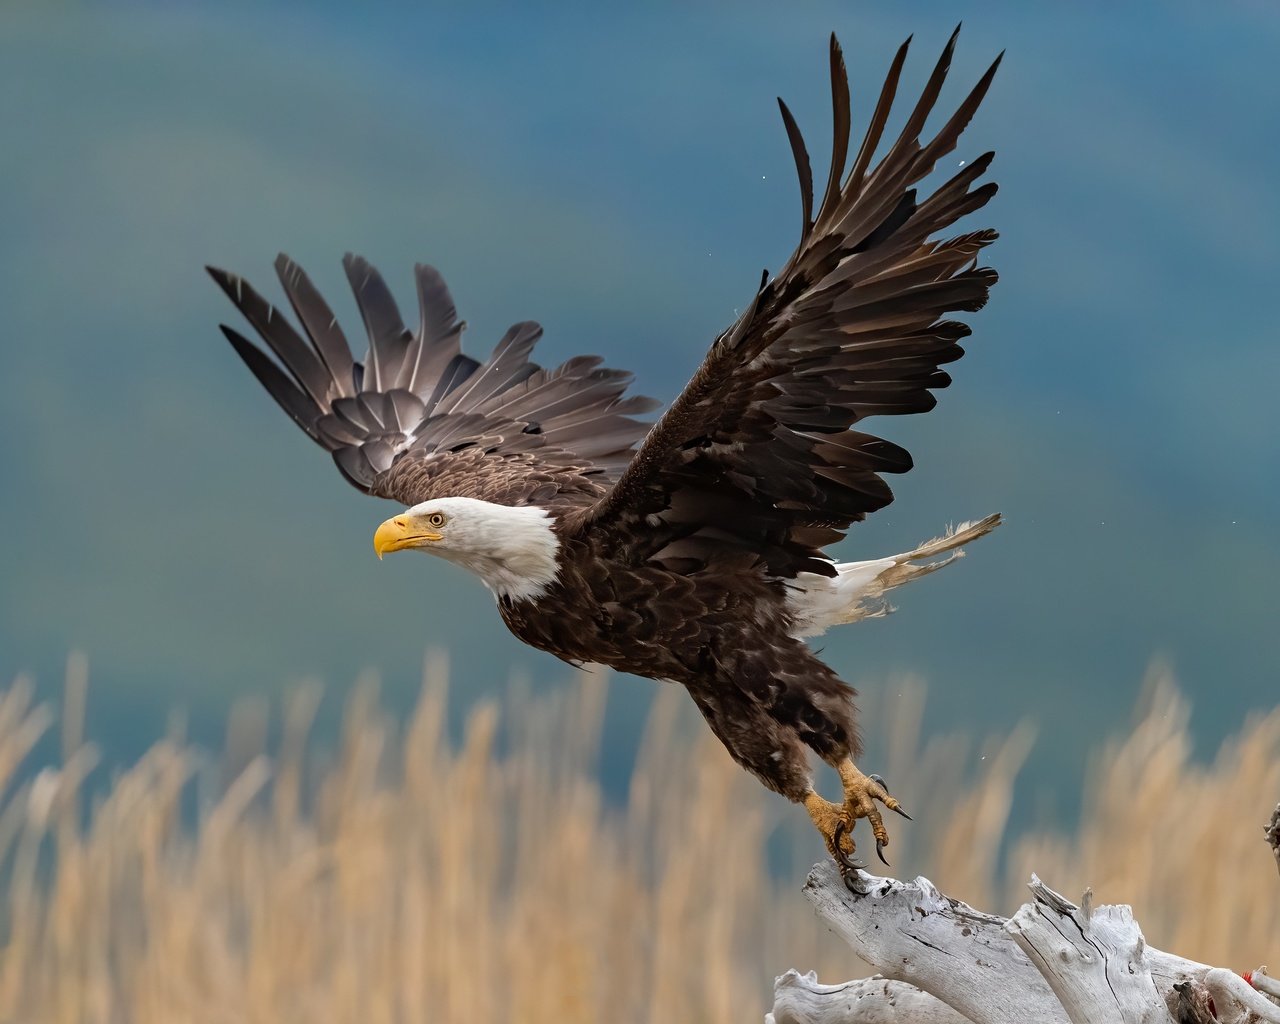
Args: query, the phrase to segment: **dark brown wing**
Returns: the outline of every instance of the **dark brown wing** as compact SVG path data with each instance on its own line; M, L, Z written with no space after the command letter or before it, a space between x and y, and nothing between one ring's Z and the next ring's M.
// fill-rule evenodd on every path
M908 471L911 456L897 445L850 428L869 415L924 412L936 403L932 391L951 382L939 366L960 358L968 326L942 317L948 312L980 310L997 275L976 265L976 254L998 236L988 229L937 241L934 236L985 204L996 191L994 182L971 188L993 159L990 152L970 163L921 201L915 187L954 146L990 86L999 58L937 134L927 143L919 138L947 74L955 40L953 35L898 138L872 168L910 40L899 49L885 82L869 128L847 174L850 118L847 78L842 53L833 35L830 52L835 137L829 179L816 216L808 157L794 119L779 100L800 177L803 210L802 241L780 274L760 287L749 309L716 342L687 387L652 430L614 488L574 524L620 552L688 573L730 559L788 579L801 571L834 573L821 551L851 524L893 500L880 474Z
M276 360L227 325L221 328L237 352L274 399L309 436L328 451L347 480L362 491L411 505L433 497L460 495L509 504L582 504L602 494L624 469L648 425L631 418L657 406L644 397L623 398L632 375L601 367L599 357L577 357L552 370L544 370L528 358L542 331L536 322L514 324L483 363L460 352L464 327L442 276L431 266L415 266L421 321L413 333L405 327L392 295L375 267L348 253L343 262L370 340L366 361L356 362L331 310L302 269L282 254L275 269L306 337L240 277L212 267L209 272L261 336Z

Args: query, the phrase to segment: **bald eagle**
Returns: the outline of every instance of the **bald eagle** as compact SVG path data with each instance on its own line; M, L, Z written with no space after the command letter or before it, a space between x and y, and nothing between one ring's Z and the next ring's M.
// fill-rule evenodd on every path
M998 235L988 228L937 237L996 193L995 183L978 184L995 154L982 154L921 198L916 187L954 147L990 86L999 57L932 139L920 138L946 77L956 38L953 34L895 142L876 160L910 39L897 50L857 154L849 165L850 100L843 54L833 34L829 54L834 126L829 177L815 214L811 169L803 138L785 102L778 101L799 177L802 206L800 243L779 274L764 278L742 315L720 335L683 391L652 426L636 418L656 407L649 398L624 396L632 376L582 356L546 370L529 359L542 328L532 321L513 325L484 362L459 350L463 326L441 274L427 265L415 267L420 320L410 331L377 269L354 255L343 262L369 337L365 362L357 362L328 305L300 268L282 254L274 266L302 332L239 276L208 268L275 358L226 325L221 330L260 383L356 488L404 506L374 532L376 553L421 550L463 565L491 590L503 621L520 640L571 663L592 663L683 686L732 757L766 786L805 807L833 856L847 864L855 821L867 817L881 857L889 836L877 806L902 811L881 780L854 767L860 750L853 690L816 656L803 639L884 610L883 592L943 566L1000 521L992 515L899 555L843 564L824 552L853 524L893 500L882 475L912 468L907 450L857 429L866 417L927 412L971 329L946 314L981 310L997 275L976 258ZM837 769L845 792L837 804L814 790L808 749Z

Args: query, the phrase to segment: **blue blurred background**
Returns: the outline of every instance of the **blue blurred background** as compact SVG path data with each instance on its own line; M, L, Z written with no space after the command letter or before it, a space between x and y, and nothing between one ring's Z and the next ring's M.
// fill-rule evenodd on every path
M471 352L486 352L509 323L531 317L545 324L544 363L591 351L636 371L640 390L669 401L754 287L761 267L779 268L796 241L799 199L774 95L788 98L822 167L829 133L826 34L836 29L849 59L857 125L863 124L896 44L916 33L901 102L911 102L956 20L966 19L944 107L958 100L1001 48L1009 54L955 161L995 148L1000 194L981 216L1003 233L988 257L1003 277L936 412L872 428L910 447L918 468L895 482L898 502L850 535L840 554L866 558L904 549L953 521L1002 510L1008 524L957 567L900 593L898 614L826 637L826 656L850 680L891 700L904 672L930 681L929 727L995 732L1026 716L1044 724L1029 777L1071 806L1085 747L1126 722L1150 659L1167 658L1194 699L1202 752L1277 694L1280 440L1273 395L1280 369L1273 315L1277 269L1280 15L1272 4L983 5L846 3L503 7L493 6L7 4L0 16L0 317L5 387L0 413L0 680L28 671L53 695L69 649L86 651L92 668L90 734L115 757L134 756L182 706L197 732L216 737L231 701L319 677L336 700L361 669L378 669L392 704L410 701L427 647L451 651L457 708L501 691L514 671L550 686L572 671L507 636L480 585L447 564L409 556L376 562L369 539L389 509L344 486L325 455L287 421L242 367L215 327L238 316L200 269L209 262L240 271L276 300L270 261L282 249L306 266L356 338L361 332L339 263L348 248L374 260L411 310L411 263L428 260L442 268L468 321ZM605 772L623 774L652 683L620 679L610 715Z

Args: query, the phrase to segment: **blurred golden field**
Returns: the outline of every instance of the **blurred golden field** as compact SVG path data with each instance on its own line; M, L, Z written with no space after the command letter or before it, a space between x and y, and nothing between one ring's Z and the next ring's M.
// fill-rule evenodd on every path
M818 925L800 891L802 871L781 879L767 869L767 844L779 829L807 863L821 851L804 813L758 787L702 728L681 689L664 686L647 723L644 744L624 806L605 805L594 766L607 683L586 673L547 697L512 696L471 710L458 747L446 736L447 667L429 659L421 695L408 721L391 721L367 683L351 691L338 750L323 758L308 735L318 695L303 690L286 703L281 743L268 751L262 710L236 712L221 761L168 736L84 807L94 752L82 742L85 668L73 658L60 724L21 679L0 696L0 845L5 881L0 989L0 1022L527 1022L738 1022L762 1019L774 976L793 966L835 982L866 971ZM1095 749L1079 833L1012 836L1006 868L998 869L1014 781L1034 741L1030 725L979 746L963 737L921 738L922 687L904 685L891 713L865 712L888 737L881 769L917 820L893 826L891 855L899 872L924 872L945 891L983 908L1010 912L1031 870L1068 895L1092 884L1100 901L1131 902L1151 944L1241 970L1280 959L1280 879L1259 831L1280 796L1280 710L1247 720L1208 765L1192 761L1188 706L1167 677L1154 673L1128 735L1081 740ZM27 755L50 727L62 731L63 761L32 776Z

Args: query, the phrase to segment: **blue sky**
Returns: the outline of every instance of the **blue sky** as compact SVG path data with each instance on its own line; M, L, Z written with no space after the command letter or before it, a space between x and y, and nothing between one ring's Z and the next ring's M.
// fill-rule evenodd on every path
M350 248L376 262L409 307L412 262L434 262L452 283L474 350L486 350L512 321L541 320L545 363L588 351L635 370L641 390L669 401L766 267L778 268L795 244L798 199L774 95L787 97L821 166L829 127L824 47L833 28L845 44L860 123L899 40L916 33L904 97L922 82L955 22L965 20L946 103L958 100L1001 48L1009 54L956 159L994 148L1001 192L982 217L1003 233L988 260L1003 276L937 411L874 427L914 452L917 470L894 483L898 502L852 533L840 553L864 558L904 549L951 521L1002 510L1009 523L960 565L901 594L898 615L826 638L827 658L857 686L889 695L902 673L929 681L933 726L996 731L1025 716L1046 723L1030 770L1044 780L1077 771L1081 739L1124 724L1152 657L1168 659L1194 700L1206 745L1277 695L1280 442L1273 392L1280 370L1274 313L1280 101L1273 79L1280 18L1270 4L1077 6L820 3L644 6L453 6L10 4L0 16L1 305L6 394L0 405L0 679L28 670L52 691L69 648L89 654L102 739L158 724L177 705L213 722L237 694L278 692L303 677L320 678L338 696L360 669L377 668L393 696L412 692L425 648L449 647L461 704L500 691L513 670L551 684L568 670L505 635L482 588L450 566L413 557L374 561L369 538L388 508L345 488L326 458L272 406L215 330L236 315L200 269L208 262L238 270L273 295L270 263L281 249L302 263L353 325L339 258ZM649 685L622 681L611 730L626 748Z

